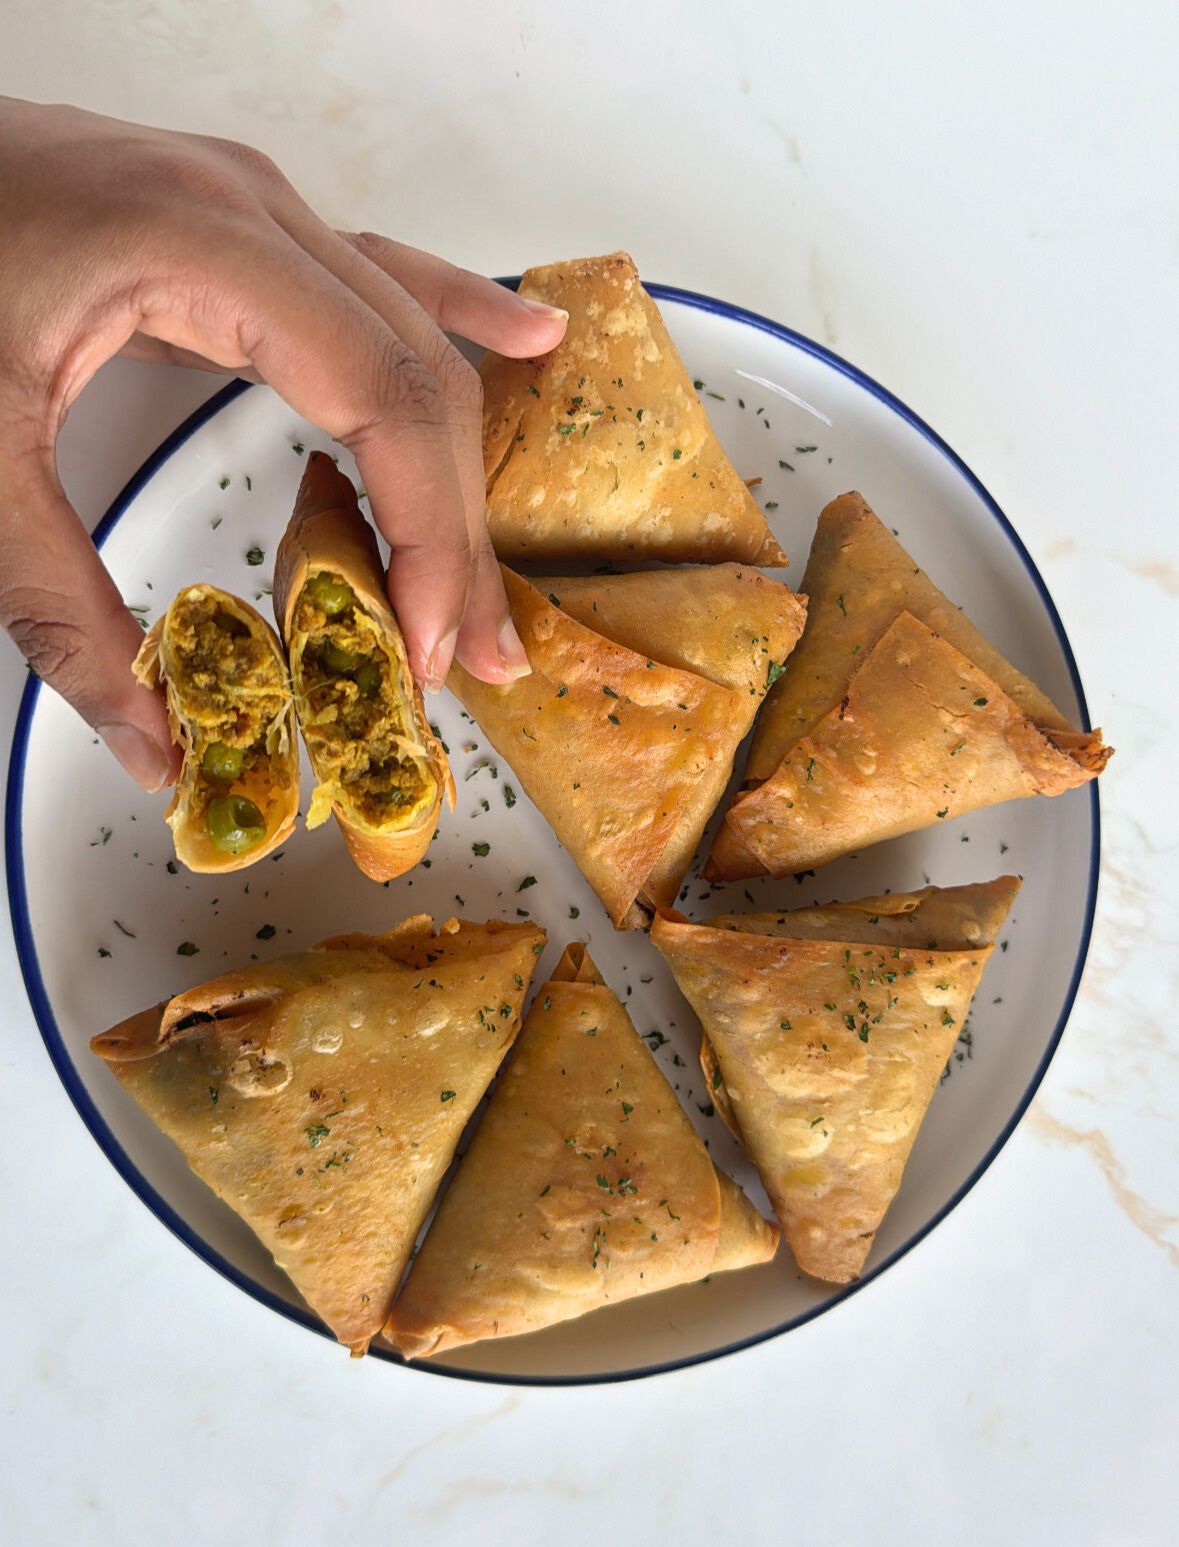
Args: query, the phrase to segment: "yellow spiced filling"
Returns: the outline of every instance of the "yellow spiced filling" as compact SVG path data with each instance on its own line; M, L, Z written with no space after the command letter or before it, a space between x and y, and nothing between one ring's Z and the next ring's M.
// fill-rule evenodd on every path
M304 736L319 782L308 813L308 827L325 821L334 802L375 831L399 829L422 803L433 801L436 786L412 728L412 712L400 683L398 664L386 651L379 626L341 578L323 570L309 577L297 602L290 631L292 667Z
M258 636L246 620L227 610L216 595L187 594L176 600L168 621L168 673L192 739L191 755L196 769L190 800L197 819L203 819L211 841L225 852L242 853L266 836L266 800L276 781L286 786L287 774L272 763L272 754L286 736L281 723L288 701L284 670L269 640Z

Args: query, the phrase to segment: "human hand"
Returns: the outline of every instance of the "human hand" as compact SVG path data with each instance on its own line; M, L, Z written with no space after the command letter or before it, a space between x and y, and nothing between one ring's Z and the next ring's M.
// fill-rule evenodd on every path
M0 619L37 674L71 701L140 784L155 790L174 779L178 764L161 698L136 684L129 669L142 637L62 489L55 464L55 440L72 402L101 365L116 354L215 368L267 381L291 406L355 452L376 524L393 548L388 585L415 674L427 689L441 687L454 654L471 673L489 682L508 682L528 672L485 527L479 377L444 335L446 329L511 357L546 353L562 338L567 314L516 296L488 280L378 235L337 232L319 220L265 155L233 142L139 127L67 107L44 107L0 97L0 478L5 518L0 527Z

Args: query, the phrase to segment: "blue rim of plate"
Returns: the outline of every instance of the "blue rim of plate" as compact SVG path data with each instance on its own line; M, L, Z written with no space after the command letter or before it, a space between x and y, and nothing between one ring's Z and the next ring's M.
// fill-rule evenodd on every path
M154 1215L204 1262L262 1305L331 1341L332 1333L316 1317L264 1288L216 1252L183 1220L135 1167L98 1110L77 1073L53 1013L41 973L29 917L21 818L27 748L41 682L30 676L21 700L11 750L5 813L7 887L16 948L28 996L50 1058L79 1115L112 1165ZM1077 953L1063 1005L1044 1054L1021 1100L987 1153L954 1195L908 1240L856 1282L821 1303L775 1327L698 1355L605 1374L556 1376L498 1374L433 1363L409 1363L391 1350L373 1347L374 1357L425 1373L498 1385L549 1387L609 1384L642 1378L706 1363L773 1339L827 1313L870 1284L929 1235L969 1193L1009 1140L1041 1083L1058 1046L1078 991L1090 943L1095 911L1100 855L1100 812L1096 781L1090 784L1091 851L1084 918ZM657 300L674 302L763 331L844 375L892 411L938 450L984 504L1018 555L1049 618L1067 666L1083 729L1091 728L1079 670L1059 613L1044 581L1018 533L979 479L931 427L875 380L823 346L755 312L686 289L650 283L645 287ZM95 529L92 539L99 550L127 509L160 468L206 423L251 386L237 379L211 397L168 436L125 485ZM515 277L499 281L512 289L519 283Z

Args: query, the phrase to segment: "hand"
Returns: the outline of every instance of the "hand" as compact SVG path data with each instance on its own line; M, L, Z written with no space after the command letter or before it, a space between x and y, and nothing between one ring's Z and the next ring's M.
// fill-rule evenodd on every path
M378 235L339 233L320 221L266 156L233 142L152 130L64 107L40 107L0 97L0 500L0 619L35 670L97 729L129 772L149 790L173 780L178 766L161 699L136 684L129 669L142 637L65 496L55 468L55 440L70 406L101 364L118 353L230 371L268 381L291 406L355 452L375 521L393 547L388 585L416 675L426 688L440 688L454 654L476 677L507 682L528 672L486 532L479 378L445 336L446 329L511 357L546 353L564 336L566 313L515 296L492 282Z

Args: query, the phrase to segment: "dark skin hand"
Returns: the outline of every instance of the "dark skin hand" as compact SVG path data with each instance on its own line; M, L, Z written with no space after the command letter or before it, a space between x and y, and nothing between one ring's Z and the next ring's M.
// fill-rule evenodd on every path
M336 231L320 221L266 156L234 142L144 128L62 106L40 106L0 97L0 485L0 620L37 673L79 711L144 788L157 789L174 779L178 764L160 695L138 686L129 668L143 637L64 494L56 469L55 440L72 403L100 366L115 355L201 366L265 380L298 412L347 446L357 459L376 524L393 549L388 582L415 674L428 690L441 687L453 656L483 681L506 683L529 672L486 532L479 377L445 336L450 331L508 356L526 357L552 350L564 335L566 313L515 296L493 282L380 235Z

